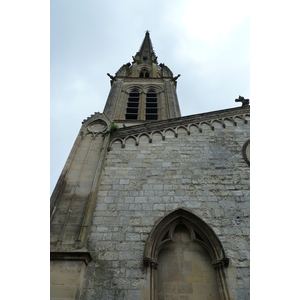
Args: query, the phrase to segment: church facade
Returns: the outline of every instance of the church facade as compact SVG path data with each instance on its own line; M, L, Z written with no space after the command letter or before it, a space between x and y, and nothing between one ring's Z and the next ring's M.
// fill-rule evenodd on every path
M108 74L111 80L111 89L103 113L95 113L83 121L78 135L51 197L50 217L51 221L50 253L51 289L50 299L141 299L146 300L240 299L250 299L250 142L250 107L248 101L240 97L242 105L238 107L182 117L176 92L177 78L167 66L158 63L148 31L132 63L124 64L113 76Z

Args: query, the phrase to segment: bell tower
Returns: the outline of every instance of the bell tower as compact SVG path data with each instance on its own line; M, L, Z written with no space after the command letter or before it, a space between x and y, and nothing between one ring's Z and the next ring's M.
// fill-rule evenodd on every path
M119 127L137 125L147 122L151 122L173 118L181 117L176 91L176 80L179 76L174 78L170 69L163 64L158 64L151 42L148 30L139 50L133 58L133 62L125 64L116 72L115 76L108 74L111 79L111 89L103 113L97 112L84 120L51 197L50 217L51 298L56 299L63 295L70 300L81 291L83 276L87 265L92 259L87 246L87 240L96 204L97 194L109 146L109 135L112 131L112 123L116 123ZM71 284L64 280L73 275Z
M141 46L139 50L133 58L132 63L125 64L116 72L115 76L108 74L111 79L111 88L104 111L116 124L136 125L148 121L164 120L181 116L176 90L176 80L180 75L174 77L170 69L162 63L158 64L157 58L152 45L149 32L147 31Z

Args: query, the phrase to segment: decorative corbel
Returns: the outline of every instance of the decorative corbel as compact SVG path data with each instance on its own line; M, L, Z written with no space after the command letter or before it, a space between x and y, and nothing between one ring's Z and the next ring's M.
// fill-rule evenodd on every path
M219 260L212 261L212 264L214 269L218 269L224 267L228 267L229 263L229 258L225 257L223 259Z
M159 264L152 259L148 257L144 257L143 262L146 267L149 267L156 270L158 265Z

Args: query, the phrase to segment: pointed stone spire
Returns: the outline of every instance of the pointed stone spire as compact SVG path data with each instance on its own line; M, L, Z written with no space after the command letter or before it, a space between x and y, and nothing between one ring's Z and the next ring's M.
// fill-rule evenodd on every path
M141 46L139 50L133 58L135 63L137 61L144 62L148 62L148 63L152 62L157 63L157 57L155 54L150 37L149 31L147 30L143 41Z

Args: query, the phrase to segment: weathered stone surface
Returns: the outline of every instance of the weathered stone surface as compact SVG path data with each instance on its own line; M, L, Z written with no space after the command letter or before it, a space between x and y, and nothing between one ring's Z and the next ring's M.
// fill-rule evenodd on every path
M67 299L80 299L83 282L83 275L85 271L85 263L81 261L54 260L50 262L50 300Z
M236 126L218 127L213 131L209 128L203 131L181 132L177 138L171 132L168 139L149 142L145 139L138 144L123 148L114 143L108 155L99 190L93 221L89 241L90 250L96 253L102 249L95 262L101 265L106 261L115 261L111 276L104 276L107 287L103 292L101 299L119 298L126 299L127 295L135 295L133 299L139 299L140 295L147 295L148 284L146 278L146 271L143 266L143 249L146 238L154 225L166 215L178 208L187 209L207 223L215 231L223 245L226 254L229 259L229 266L227 272L227 284L233 299L248 299L249 289L249 181L250 173L249 168L242 155L242 148L249 135L249 124L239 121ZM190 292L190 287L182 285L183 295ZM91 283L95 275L86 275L85 280ZM205 294L204 287L199 287L198 295ZM104 284L99 281L98 285L94 282L94 288L98 289ZM118 277L124 271L125 277ZM103 231L107 234L107 238L103 235ZM121 193L128 190L128 194Z

